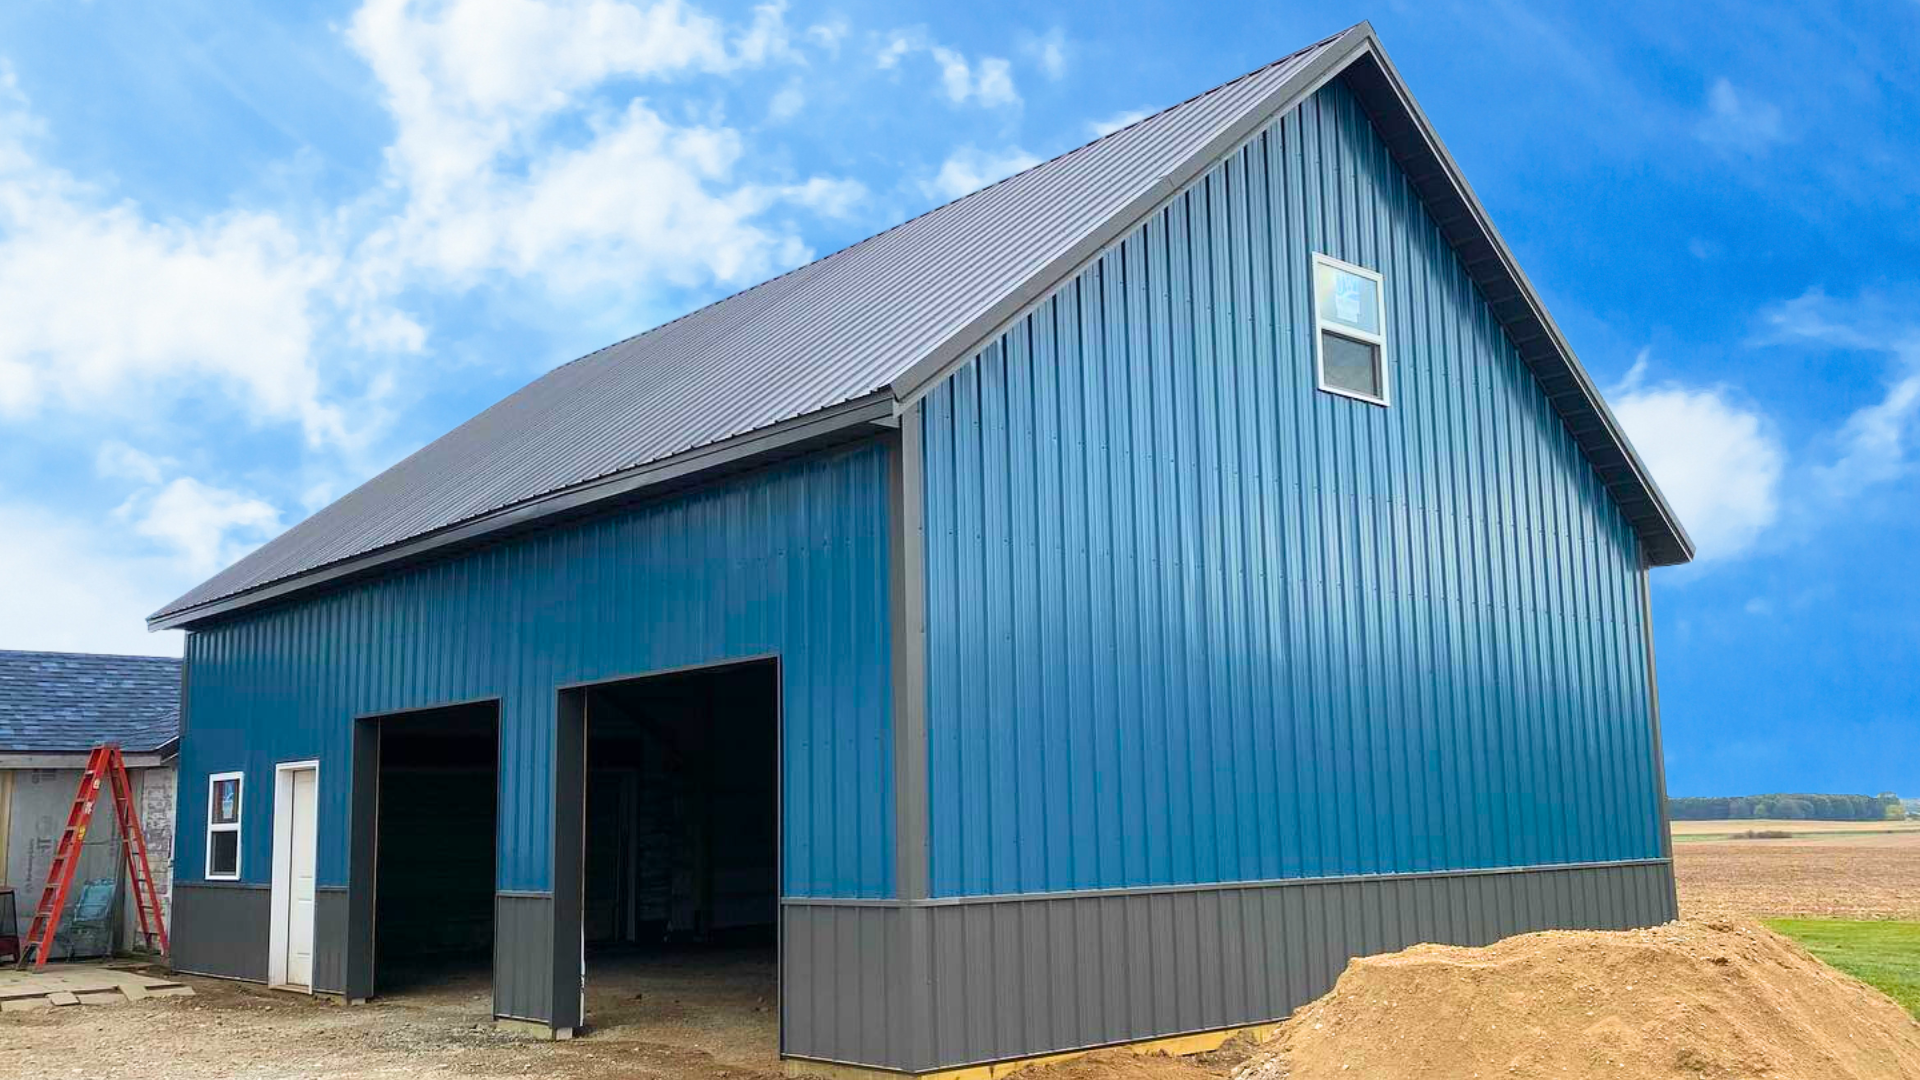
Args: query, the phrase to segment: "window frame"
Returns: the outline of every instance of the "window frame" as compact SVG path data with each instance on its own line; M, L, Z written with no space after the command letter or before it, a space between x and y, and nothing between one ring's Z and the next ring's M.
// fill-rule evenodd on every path
M1315 251L1309 278L1309 288L1314 318L1314 345L1316 386L1318 390L1381 407L1390 407L1391 402L1384 278L1380 272ZM1321 266L1369 279L1375 284L1376 316L1380 331L1376 334L1322 317L1318 284ZM1377 381L1380 389L1379 396L1329 384L1325 376L1324 335L1330 333L1355 342L1374 346Z
M242 867L242 847L240 836L244 813L245 774L241 770L211 774L208 779L208 795L206 820L205 867L205 881L236 881L240 879ZM235 833L233 870L229 873L217 873L214 869L214 835L223 832ZM216 791L219 783L232 781L236 784L234 820L229 824L216 821Z

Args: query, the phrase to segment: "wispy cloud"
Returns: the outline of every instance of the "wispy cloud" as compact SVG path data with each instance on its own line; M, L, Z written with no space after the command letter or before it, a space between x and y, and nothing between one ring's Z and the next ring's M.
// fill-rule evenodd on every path
M1049 79L1057 81L1066 76L1069 64L1069 43L1065 31L1056 25L1044 33L1023 35L1020 40L1020 51L1032 61Z
M1845 498L1911 473L1916 465L1914 444L1920 436L1920 319L1912 305L1882 293L1866 293L1850 298L1836 298L1814 288L1794 299L1772 306L1762 314L1770 341L1882 357L1887 369L1880 399L1853 412L1835 435L1833 458L1815 470L1830 494Z
M789 120L798 115L805 106L806 98L804 89L798 80L791 80L776 91L770 100L768 110L769 119L778 122Z
M1778 107L1751 94L1738 91L1727 78L1716 79L1709 90L1706 115L1696 127L1696 133L1702 141L1721 149L1755 156L1786 139L1781 111Z
M940 93L954 105L973 103L992 108L1019 106L1022 100L1013 80L1011 63L1006 58L987 56L971 61L959 51L931 40L923 28L911 28L892 32L884 36L875 54L875 65L882 70L899 70L906 59L917 54L925 53L936 66Z
M206 578L280 531L283 526L280 513L273 505L241 492L206 484L190 477L179 477L157 488L143 492L124 504L115 514L130 524L135 534L157 541L177 557L188 577Z
M983 151L971 146L964 146L954 151L942 164L936 175L920 185L927 195L943 200L955 199L1038 164L1040 159L1018 147L1010 147L997 151Z
M1143 108L1123 111L1105 118L1089 121L1086 126L1087 133L1094 138L1099 138L1134 124L1152 114L1153 110Z

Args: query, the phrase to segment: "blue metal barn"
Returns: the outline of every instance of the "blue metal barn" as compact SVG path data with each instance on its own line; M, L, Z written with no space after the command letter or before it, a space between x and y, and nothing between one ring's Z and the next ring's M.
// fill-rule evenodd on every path
M781 1051L796 1067L911 1074L1268 1023L1329 988L1349 956L1425 941L1480 943L1532 928L1649 926L1675 916L1646 586L1649 568L1689 560L1691 543L1365 24L857 245L545 375L152 616L188 632L173 941L180 969L373 998L389 958L420 942L491 949L495 1016L563 1037L584 1026L582 941L764 930L778 941Z

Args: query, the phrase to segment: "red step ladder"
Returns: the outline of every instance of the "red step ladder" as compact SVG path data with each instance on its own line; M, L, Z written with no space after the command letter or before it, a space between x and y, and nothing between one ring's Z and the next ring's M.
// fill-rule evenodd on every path
M65 907L80 854L103 784L110 784L127 876L133 891L140 931L151 947L156 940L163 954L170 948L138 818L133 807L131 786L119 745L108 743L97 746L90 753L65 829L59 841L35 915L19 951L18 966L26 968L30 954L35 968L44 968L49 958L60 916Z

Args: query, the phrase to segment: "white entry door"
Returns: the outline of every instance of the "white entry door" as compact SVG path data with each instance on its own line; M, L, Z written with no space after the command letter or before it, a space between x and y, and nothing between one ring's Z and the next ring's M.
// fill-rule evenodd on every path
M318 768L310 764L278 767L276 778L274 849L272 952L269 958L269 981L275 985L306 990L312 989L315 912L318 809L317 804Z

